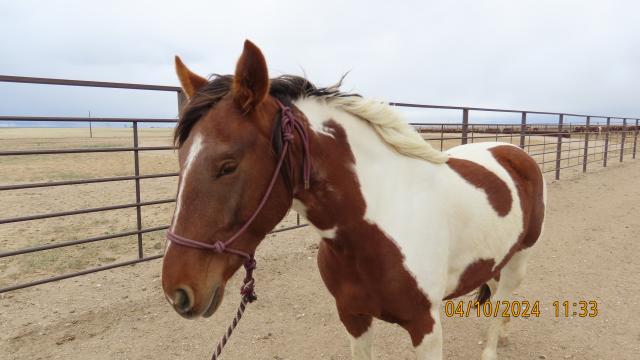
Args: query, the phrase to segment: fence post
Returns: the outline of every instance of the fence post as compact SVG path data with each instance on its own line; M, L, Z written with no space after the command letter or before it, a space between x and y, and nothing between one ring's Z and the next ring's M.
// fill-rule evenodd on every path
M636 158L637 144L639 129L639 119L636 119L635 123L634 140L633 147L633 151L632 158L634 159Z
M468 134L469 110L467 109L463 109L463 120L462 125L461 144L463 144L463 145L468 143Z
M619 161L622 162L623 162L625 147L625 143L627 127L627 118L623 119L623 125L621 137L621 148Z
M527 119L527 114L526 112L522 112L521 117L520 136L520 148L524 150L525 144L525 135Z
M177 91L177 95L178 109L179 113L181 111L187 99L183 91Z
M92 129L92 122L93 121L89 120L89 126L90 134L90 138L93 138ZM91 111L88 111L88 116L90 120L91 118Z
M142 223L141 208L140 204L141 200L140 185L140 181L139 154L138 145L139 147L138 128L138 122L133 120L133 135L134 157L134 168L135 182L136 204L136 218L137 226L138 258L141 259L143 258L143 252L142 233L140 232L142 229Z
M605 130L605 141L604 150L603 167L607 167L608 154L609 136L609 132L610 122L611 118L609 116L607 119Z
M565 115L561 114L559 115L558 126L557 145L556 158L555 179L559 181L560 175L560 164L561 160L562 142L563 142L562 137L562 133L564 116Z
M583 164L583 172L586 172L587 168L588 156L589 141L590 127L590 116L587 116L586 121L586 127L584 143Z

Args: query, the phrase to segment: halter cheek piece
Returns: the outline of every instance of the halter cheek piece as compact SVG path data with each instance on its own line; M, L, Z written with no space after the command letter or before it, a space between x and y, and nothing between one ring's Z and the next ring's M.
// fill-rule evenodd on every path
M240 237L255 219L264 206L272 191L285 162L287 163L287 172L284 179L291 179L292 169L290 153L291 143L294 138L294 129L299 135L302 145L304 154L303 161L303 179L306 190L309 186L311 167L308 136L305 128L301 121L295 117L290 107L284 105L278 100L275 100L281 111L281 119L275 123L280 126L281 144L278 161L270 182L258 206L250 217L239 230L226 241L217 241L211 244L189 239L167 230L166 237L171 243L202 250L208 250L217 253L230 253L245 258L244 263L246 274L241 290L243 303L252 302L257 299L254 289L253 271L256 267L255 255L237 249L229 248L232 243ZM275 127L274 134L278 131Z

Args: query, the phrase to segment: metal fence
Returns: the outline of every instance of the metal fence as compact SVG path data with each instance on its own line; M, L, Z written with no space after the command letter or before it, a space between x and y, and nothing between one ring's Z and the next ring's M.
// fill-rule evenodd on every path
M431 143L442 150L461 144L486 141L504 141L516 144L526 150L537 160L544 172L555 172L555 178L559 180L561 169L582 166L582 171L586 171L589 163L599 163L605 166L614 158L623 161L626 156L636 157L639 126L639 119L545 112L395 103L390 105L405 108L438 109L461 111L461 121L452 123L412 123ZM74 216L84 214L92 214L123 209L135 209L135 229L98 236L56 242L11 250L0 249L0 260L52 250L134 236L137 240L135 258L125 261L116 261L103 265L35 280L0 286L1 293L86 274L161 258L162 254L145 254L143 244L143 234L163 232L169 225L144 227L142 209L150 206L173 203L176 199L170 198L148 201L141 201L141 180L177 177L177 172L141 174L140 153L173 150L174 146L140 146L140 123L176 123L175 118L115 118L6 116L0 116L0 122L67 122L71 123L86 122L116 123L131 124L133 146L115 147L9 150L0 150L0 158L46 155L101 153L131 153L133 158L133 175L45 182L28 182L16 184L0 184L0 193L29 189L58 187L116 182L135 182L135 202L99 207L25 215L16 217L0 218L0 225ZM183 104L184 98L180 88L169 86L6 76L0 76L2 82L160 91L176 93L177 109ZM520 123L470 123L471 112L517 114L520 118ZM527 117L532 115L556 116L558 121L540 123L528 122ZM292 225L279 227L274 233L304 227L298 215Z
M461 112L461 123L412 123L429 141L441 150L445 150L455 145L488 141L500 141L515 144L527 151L538 163L544 172L554 172L556 181L560 179L561 170L580 166L585 173L590 163L598 163L605 168L610 160L616 159L622 162L626 156L635 159L637 155L638 134L640 129L639 119L607 116L535 111L429 105L398 103L390 103L395 106L412 108L457 110ZM485 113L501 113L516 114L521 118L519 124L509 123L469 123L470 112ZM542 115L548 117L555 117L555 121L535 122L526 121L530 115ZM566 121L569 117L573 121Z

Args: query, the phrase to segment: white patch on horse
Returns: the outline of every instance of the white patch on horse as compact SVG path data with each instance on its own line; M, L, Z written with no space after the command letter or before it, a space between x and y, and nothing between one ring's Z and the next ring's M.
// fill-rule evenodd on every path
M333 138L335 139L335 134L333 133L333 129L332 129L327 126L323 124L319 127L317 128L312 124L311 128L315 133Z
M365 219L378 227L397 244L405 258L405 267L416 279L418 285L429 299L438 301L456 289L461 274L471 264L480 259L494 259L497 265L504 258L522 231L523 225L519 197L514 183L507 171L499 164L488 150L505 143L483 143L460 146L450 150L450 155L479 163L502 179L511 190L513 201L510 213L501 218L489 202L485 192L469 183L446 164L438 164L402 155L390 145L384 142L368 122L319 99L307 98L296 101L295 105L303 112L314 128L320 128L325 121L333 120L343 127L355 158L354 167L366 205Z
M349 334L351 348L352 360L371 360L374 358L373 355L372 342L373 344L373 332L372 325L362 334L356 338L347 332L348 336Z
M203 148L203 137L199 134L195 134L194 140L193 140L187 157L185 161L183 169L181 175L180 184L176 200L176 207L174 215L173 222L170 229L172 232L175 231L175 226L178 221L180 214L182 206L182 196L184 187L187 182L187 178L195 160L201 152ZM168 249L172 241L167 241L166 249Z
M335 130L332 128L325 125L323 125L322 132L322 133L331 137L335 139Z
M311 224L312 223L308 224L324 239L334 239L337 231L337 226L329 229L320 229ZM294 210L303 217L306 218L307 213L307 209L305 205L299 200L294 198L292 202L292 209Z
M310 123L310 128L317 134L329 137L335 139L335 137L334 130L322 123Z

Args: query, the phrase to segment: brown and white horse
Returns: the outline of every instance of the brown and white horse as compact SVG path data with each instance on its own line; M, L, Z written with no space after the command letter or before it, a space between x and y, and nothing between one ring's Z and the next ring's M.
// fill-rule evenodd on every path
M249 221L264 195L277 164L279 147L274 137L282 103L289 105L306 130L312 169L308 188L302 182L303 140L297 135L292 141L290 162L278 177L263 208L231 245L238 251L252 255L266 234L275 227L291 208L304 215L322 237L317 258L322 279L335 299L339 316L350 336L353 359L370 359L372 355L372 318L398 324L409 333L417 359L442 359L441 301L461 296L481 287L485 301L491 288L494 300L508 300L524 276L529 249L541 235L545 209L545 183L536 162L518 147L502 143L480 143L458 146L444 153L434 149L387 105L338 91L338 87L318 88L301 77L285 76L269 80L265 59L259 49L247 40L233 76L217 76L208 80L193 73L176 57L177 73L188 100L182 112L175 135L179 146L180 177L176 208L169 232L208 245L228 239ZM211 316L221 303L226 282L242 266L243 258L227 252L217 253L169 242L164 255L162 282L166 298L183 317ZM498 337L502 335L507 318L492 319L482 359L495 359Z

